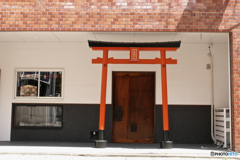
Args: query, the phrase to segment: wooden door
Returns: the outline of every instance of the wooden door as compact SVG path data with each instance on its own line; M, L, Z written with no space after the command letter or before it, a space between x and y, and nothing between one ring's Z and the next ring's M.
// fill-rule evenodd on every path
M135 143L133 142L140 143L154 143L154 116L155 94L155 73L151 72L149 73L113 73L113 121L112 138L112 142Z

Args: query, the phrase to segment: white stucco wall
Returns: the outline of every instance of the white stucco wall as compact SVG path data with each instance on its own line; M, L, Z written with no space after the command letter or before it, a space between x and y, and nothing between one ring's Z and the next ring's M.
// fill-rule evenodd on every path
M228 45L226 44L214 44L212 47L213 68L214 74L213 72L214 78L214 104L215 108L228 108L229 106L229 68L230 66L228 62L229 55L228 54Z
M12 102L43 103L79 103L100 104L101 71L101 64L91 64L91 59L102 56L102 51L92 51L86 42L79 43L75 42L0 42L0 67L1 71L0 90L0 141L10 141L11 112ZM168 91L169 104L190 105L211 105L210 70L206 70L206 64L211 62L207 54L209 52L207 43L182 43L180 49L175 52L167 52L167 57L171 57L178 60L178 65L167 65ZM29 69L37 68L41 69L46 68L57 68L65 70L64 85L64 98L61 100L14 100L15 73L15 69ZM228 89L228 44L213 44L212 51L214 62L214 80L215 102L215 107L228 107L229 92ZM108 69L107 98L106 103L111 104L112 80L112 71L156 71L156 104L161 104L161 76L160 65L116 65L110 64ZM109 52L109 57L120 58L129 58L129 52ZM140 58L151 58L160 57L160 53L156 52L140 52Z

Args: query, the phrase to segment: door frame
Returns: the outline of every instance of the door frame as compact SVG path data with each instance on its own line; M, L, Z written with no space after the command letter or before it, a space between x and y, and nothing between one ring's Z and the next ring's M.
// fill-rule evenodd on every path
M154 128L153 131L154 133L153 142L154 140L153 144L155 141L155 135L156 127L155 123L156 124L155 120L156 114L155 109L156 111L156 71L112 71L112 89L111 102L112 100L111 107L112 108L111 113L112 114L111 117L111 142L114 143L121 143L119 142L113 142L112 137L113 139L113 129L114 125L113 121L114 117L113 116L114 116L113 111L113 107L114 91L114 74L117 73L153 73L154 77L154 103L153 110L154 114L153 119L153 124ZM128 143L133 143L131 142L125 142Z

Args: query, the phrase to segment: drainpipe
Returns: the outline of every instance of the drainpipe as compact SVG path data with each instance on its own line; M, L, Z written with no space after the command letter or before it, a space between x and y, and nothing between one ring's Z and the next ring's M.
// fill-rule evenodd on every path
M210 63L211 67L211 135L212 139L214 142L214 144L216 144L216 140L214 136L213 129L213 117L214 103L214 86L213 82L214 84L213 79L213 61L211 52L210 48L211 48L209 45L209 51L210 51L207 55L209 56L211 61L210 60L211 65Z

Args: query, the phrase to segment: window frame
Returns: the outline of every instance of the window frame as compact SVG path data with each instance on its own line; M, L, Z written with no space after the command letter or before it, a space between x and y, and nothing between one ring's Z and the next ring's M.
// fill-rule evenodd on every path
M46 130L50 129L51 130L62 130L63 128L63 105L61 104L37 104L31 103L33 104L27 103L28 104L24 103L26 104L22 103L18 103L20 104L13 103L12 106L12 119L11 117L12 121L12 125L11 125L13 129L25 129L36 130L34 129ZM52 105L52 107L56 106L61 107L62 111L61 120L61 127L57 127L49 126L50 127L42 126L44 127L38 126L14 126L15 115L16 113L16 107L18 106L46 106L51 107Z
M36 69L30 68L32 69L15 69L14 87L14 99L17 100L33 100L46 99L44 100L48 99L49 100L54 99L59 100L63 99L64 95L64 69ZM40 94L40 72L62 72L61 93L61 97L41 97ZM36 97L30 96L17 96L17 73L19 72L38 72L39 76L38 81L38 88L37 95Z

